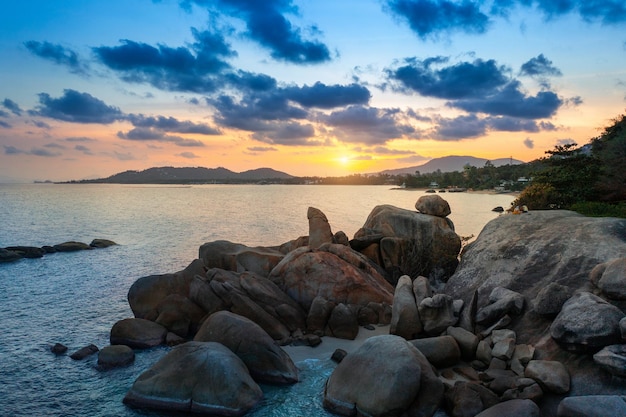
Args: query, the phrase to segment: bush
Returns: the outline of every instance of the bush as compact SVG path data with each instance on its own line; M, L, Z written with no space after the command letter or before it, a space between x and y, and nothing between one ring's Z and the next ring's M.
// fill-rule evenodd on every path
M512 202L512 207L520 206L518 207L526 206L531 210L537 210L561 208L562 202L562 197L553 186L545 183L533 183L524 189L517 198Z
M594 201L588 201L586 202L582 202L576 203L571 206L571 210L575 211L586 216L593 217L611 217L626 218L626 203L613 204Z

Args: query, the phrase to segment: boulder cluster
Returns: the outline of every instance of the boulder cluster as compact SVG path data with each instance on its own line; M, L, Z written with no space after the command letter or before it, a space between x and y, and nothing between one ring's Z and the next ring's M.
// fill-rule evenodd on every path
M299 371L282 347L286 344L316 346L327 336L354 340L361 327L388 325L389 334L368 338L357 350L336 356L338 364L324 386L323 407L336 414L350 416L430 416L443 411L452 417L529 416L626 416L626 219L589 218L567 211L534 211L515 216L504 214L490 222L459 256L461 241L448 217L451 208L439 195L426 195L417 200L415 212L385 205L375 207L352 240L342 232L333 233L325 215L319 209L308 208L309 234L275 247L251 247L223 240L202 244L198 258L181 272L139 278L129 289L128 300L135 317L118 321L111 329L109 349L118 346L133 350L162 345L173 346L169 353L138 377L123 401L129 406L233 416L246 414L263 396L260 384L297 384Z
M117 244L111 240L103 239L94 239L90 244L74 241L70 241L54 245L47 245L42 247L28 246L13 246L2 248L0 248L0 263L7 262L11 262L26 258L40 258L47 254L50 254L60 252L72 252L84 250L90 250L98 248L104 248L115 245Z

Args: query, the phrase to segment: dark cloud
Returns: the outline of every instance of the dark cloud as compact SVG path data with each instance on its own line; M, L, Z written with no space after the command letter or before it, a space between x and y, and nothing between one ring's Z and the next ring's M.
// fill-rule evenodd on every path
M12 128L12 125L2 120L0 120L0 127L6 128L8 129Z
M43 146L47 148L65 149L66 149L66 147L62 145L55 143L50 143Z
M42 42L34 41L28 41L23 43L30 52L40 57L51 61L59 65L65 66L69 68L71 72L76 74L87 75L88 71L88 67L86 63L82 62L76 52L61 45L51 43L46 41Z
M73 148L76 150L86 155L93 155L92 151L87 147L83 145L77 145Z
M526 138L523 142L524 146L525 146L530 149L533 149L534 147L534 141L530 138Z
M18 116L22 115L22 110L19 105L15 102L7 98L5 98L2 103L3 106L14 114Z
M574 13L578 14L582 19L588 22L599 22L603 24L618 24L626 22L626 4L621 0L495 0L493 4L492 13L507 16L515 7L519 6L534 7L545 15L546 19L554 19L567 14Z
M200 158L201 157L192 152L183 152L175 155L178 156L185 158L190 159Z
M316 146L322 144L316 140L311 140L315 135L315 130L312 125L295 122L279 122L269 125L265 131L255 133L251 136L255 139L266 143L293 146L299 145Z
M470 112L478 112L493 115L509 116L513 117L531 119L549 118L554 115L557 111L565 102L553 92L549 91L540 91L534 96L527 96L520 90L521 86L519 81L512 81L496 93L480 98L474 98L449 102L448 105Z
M70 142L96 142L96 139L94 139L86 137L69 137L64 139L64 140Z
M116 159L120 160L121 161L125 161L136 160L137 158L129 152L123 153L119 153L121 152L114 151L114 152L112 156Z
M485 33L489 25L489 17L480 10L479 3L468 0L459 1L437 0L385 0L384 4L394 15L406 20L413 31L422 39L437 37L442 33L448 33L457 32L473 34L480 34Z
M402 119L404 115L397 109L384 109L372 107L358 106L351 106L347 108L332 112L331 114L322 118L325 123L332 128L336 136L342 141L354 143L362 143L372 145L383 144L390 140L413 135L416 129L406 123Z
M338 85L332 85L328 86L320 82L316 82L313 86L289 87L283 90L286 96L291 100L305 107L314 107L328 109L355 104L367 104L371 98L371 94L367 88L357 84L351 84L346 86Z
M474 138L484 135L487 131L489 125L487 121L472 114L449 119L439 118L432 137L433 139L445 141L458 141L463 139Z
M485 61L478 59L473 62L463 62L447 66L448 58L442 57L435 57L422 60L415 58L405 58L401 65L394 68L389 68L384 71L396 90L406 93L419 93L420 95L446 99L457 99L479 97L492 93L506 84L509 80L506 67L497 65L494 60Z
M219 135L220 131L206 124L200 123L196 123L189 121L180 121L173 117L167 117L163 116L151 117L145 116L141 114L128 114L128 119L135 127L148 128L154 128L166 132L173 132L187 134Z
M265 152L278 151L278 149L274 147L267 147L261 146L258 146L254 147L248 147L247 150L251 152Z
M183 7L188 9L192 3L204 7L211 7L217 5L219 12L227 12L231 15L240 18L246 22L247 30L246 36L252 40L269 49L273 58L279 60L299 64L316 64L331 60L330 52L327 46L318 40L306 40L300 28L294 27L284 14L297 12L297 8L293 5L291 0L265 0L261 1L249 0L219 0L215 1L199 0L185 0L181 2Z
M121 72L123 80L134 83L147 83L159 89L171 91L183 91L203 93L217 91L221 86L218 75L231 68L226 59L236 55L224 38L221 34L208 31L191 30L196 41L189 48L183 47L174 48L163 45L156 47L143 43L135 42L131 40L121 40L122 45L115 47L102 46L92 49L101 62L111 69Z
M56 157L62 155L60 152L56 152L41 148L33 148L29 151L24 150L17 148L13 146L9 146L5 145L4 148L6 155L18 155L22 154L27 155L31 155L43 157Z
M188 139L176 136L168 135L160 130L152 128L137 127L127 132L118 132L117 136L122 139L137 141L151 141L171 143L183 147L203 147L204 143L200 141L192 139Z
M58 98L52 98L46 93L39 93L39 100L40 104L30 114L76 123L86 123L109 124L124 119L124 115L119 108L111 106L96 98L87 93L83 93L70 89L65 89L62 97Z
M47 130L51 129L51 126L48 124L42 121L38 120L30 120L26 121L27 124L31 124L38 128Z
M552 61L548 59L542 54L538 55L538 56L531 59L522 65L520 71L520 75L527 75L532 77L539 76L562 76L562 72L557 68L553 65Z
M490 117L486 119L491 130L503 131L516 132L522 131L531 132L538 132L540 129L539 125L533 120L515 118L513 117Z
M415 153L412 151L407 150L391 149L386 147L380 146L378 146L370 150L373 152L377 154L386 155L411 155Z

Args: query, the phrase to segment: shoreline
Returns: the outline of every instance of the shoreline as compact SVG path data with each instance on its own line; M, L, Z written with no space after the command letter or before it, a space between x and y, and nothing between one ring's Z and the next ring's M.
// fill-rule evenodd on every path
M289 345L281 347L291 358L295 365L306 360L313 359L319 360L326 359L330 359L336 349L342 349L349 353L353 352L361 346L365 340L371 337L381 335L385 335L389 334L390 325L379 325L373 330L368 330L360 325L357 337L353 340L343 339L327 336L322 336L322 343L316 347L306 346L297 346Z

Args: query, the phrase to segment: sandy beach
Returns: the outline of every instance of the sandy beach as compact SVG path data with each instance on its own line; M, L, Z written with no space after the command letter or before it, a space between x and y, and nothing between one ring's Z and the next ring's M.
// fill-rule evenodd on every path
M355 350L368 338L379 335L389 334L389 324L382 326L375 326L375 330L370 330L360 327L357 337L353 340L340 339L326 336L322 337L322 343L316 347L304 346L284 346L282 347L290 356L294 363L298 363L307 359L329 359L336 349L342 349L349 353Z

